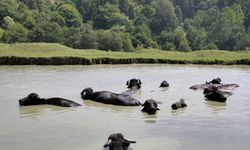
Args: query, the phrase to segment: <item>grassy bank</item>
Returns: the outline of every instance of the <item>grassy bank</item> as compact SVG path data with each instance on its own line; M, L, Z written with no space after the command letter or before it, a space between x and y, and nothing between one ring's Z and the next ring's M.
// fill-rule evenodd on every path
M177 64L179 63L184 64L184 63L201 64L250 64L250 51L240 51L234 52L218 50L206 50L190 52L163 51L155 49L149 49L137 50L134 52L110 52L95 50L86 50L72 49L68 47L58 44L42 43L21 43L17 44L0 44L0 65L19 65L32 64L47 65L82 64L119 64L142 63L168 63Z

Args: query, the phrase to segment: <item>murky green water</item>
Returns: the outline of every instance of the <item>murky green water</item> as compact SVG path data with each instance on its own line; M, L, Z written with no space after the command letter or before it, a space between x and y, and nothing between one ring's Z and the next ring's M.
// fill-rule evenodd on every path
M100 65L98 66L0 66L0 73L0 149L4 150L101 150L103 145L110 134L120 132L124 134L127 139L135 140L138 142L130 147L136 150L234 150L239 148L245 150L249 149L248 143L250 139L250 66L206 66L184 65ZM141 107L126 107L107 105L89 101L81 101L80 94L83 88L92 87L95 91L106 90L119 93L127 90L125 84L127 80L132 78L140 78L142 82L142 86L141 93L134 96L142 102L150 98L163 102L158 106L161 110L155 115L148 115L141 112ZM202 91L194 91L189 89L190 85L202 83L216 77L221 77L223 83L236 83L241 86L233 91L233 95L229 97L227 103L223 104L214 102L205 101L203 96ZM46 105L21 107L18 106L18 99L26 96L32 92L36 92L42 97L61 97L74 100L84 106L74 108L64 108ZM185 98L188 107L184 109L173 111L170 107L172 103L177 101L181 98ZM166 90L159 89L158 87L162 80L167 80L170 84L170 88Z

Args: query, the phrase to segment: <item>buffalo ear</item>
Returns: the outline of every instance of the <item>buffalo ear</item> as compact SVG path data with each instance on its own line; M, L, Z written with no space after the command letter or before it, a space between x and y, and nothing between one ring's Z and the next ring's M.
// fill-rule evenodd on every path
M110 146L112 144L112 140L109 139L103 146L104 148Z
M136 141L131 141L124 139L123 146L123 148L127 149L131 143L136 143Z
M129 79L126 83L126 85L129 85L130 83Z
M139 84L142 84L140 79L138 79Z
M81 95L85 95L86 93L86 91L84 89L81 93Z

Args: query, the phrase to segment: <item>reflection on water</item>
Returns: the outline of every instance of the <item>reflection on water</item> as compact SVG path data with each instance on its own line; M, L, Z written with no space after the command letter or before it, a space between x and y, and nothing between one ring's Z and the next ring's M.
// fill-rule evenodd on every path
M87 106L90 110L91 108L91 107L95 109L98 109L100 111L104 111L111 110L111 111L116 113L117 112L124 112L128 113L133 112L133 111L138 109L139 108L141 107L139 106L128 106L126 107L122 106L118 106L114 105L106 104L101 103L89 100L83 100L85 106Z
M213 113L218 113L223 110L226 110L227 106L226 108L227 104L225 101L225 103L217 102L207 100L205 101L204 102L208 108L210 108Z
M191 150L208 150L212 149L219 150L236 150L240 145L242 150L248 150L247 146L250 139L250 103L249 99L250 71L250 66L220 66L214 65L210 66L188 65L96 65L91 66L0 66L0 92L0 116L1 120L0 129L0 149L7 150L25 149L26 150L42 150L46 149L61 150L94 150L101 149L108 136L113 133L123 133L124 136L137 141L137 144L131 144L131 148L135 150L161 150L165 149L178 150L186 149ZM153 115L141 112L142 106L128 107L116 106L99 103L88 100L81 100L80 93L85 87L90 87L97 91L107 90L111 92L120 93L127 90L126 85L126 81L132 78L139 78L142 82L142 87L134 96L142 103L148 99L153 99L159 102L158 106L160 111ZM191 85L203 83L216 77L220 77L223 83L238 83L240 87L231 91L234 94L228 97L227 103L221 103L205 100L201 90L195 91L188 89ZM76 108L68 108L46 105L18 107L18 100L32 92L36 92L43 97L63 97L84 105ZM181 98L184 98L188 106L182 109L172 110L170 106ZM168 81L171 88L159 88L159 84L164 80Z
M171 110L171 114L174 115L179 115L185 113L185 110L188 109L188 105L187 107L181 108L175 110Z
M144 112L142 112L143 114L143 119L145 122L146 123L156 123L157 117L157 113L160 111L157 111L156 114L152 114L150 115Z
M25 106L19 107L19 110L20 118L24 118L26 117L35 119L36 117L49 111L52 111L57 114L69 112L67 111L73 111L76 109L74 108L68 108L56 106L48 105L36 105L34 106Z

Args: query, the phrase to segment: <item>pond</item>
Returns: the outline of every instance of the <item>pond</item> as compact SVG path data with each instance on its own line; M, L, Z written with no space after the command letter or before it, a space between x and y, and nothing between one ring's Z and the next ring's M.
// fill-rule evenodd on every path
M128 139L137 141L137 143L129 146L134 150L212 150L234 150L239 148L247 150L249 149L248 143L250 139L250 66L186 65L94 65L90 66L0 66L0 116L1 120L0 127L0 150L14 150L18 149L29 150L44 150L48 149L59 150L101 150L109 135L115 133L122 133ZM148 115L140 111L142 106L127 107L108 105L81 99L80 94L83 88L92 87L95 91L108 90L116 93L120 93L127 90L126 85L126 81L132 78L139 78L142 82L142 86L141 91L133 96L143 102L147 99L152 98L163 103L159 105L160 110L154 115ZM200 90L196 91L188 89L191 85L203 83L217 77L221 77L223 83L238 83L240 87L232 91L233 95L229 97L226 103L222 103L207 101ZM72 108L65 108L54 106L44 105L19 107L18 103L18 99L25 97L32 92L36 92L42 97L46 98L51 97L61 97L73 100L83 105L83 106ZM170 106L181 98L184 98L188 106L184 109L172 110ZM158 88L160 84L163 80L167 80L170 84L170 88L166 90Z

